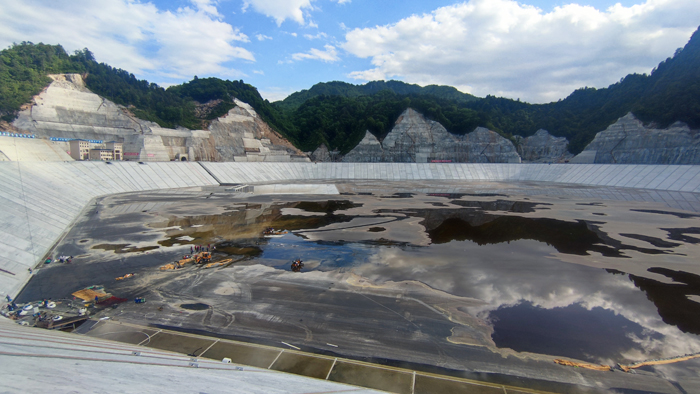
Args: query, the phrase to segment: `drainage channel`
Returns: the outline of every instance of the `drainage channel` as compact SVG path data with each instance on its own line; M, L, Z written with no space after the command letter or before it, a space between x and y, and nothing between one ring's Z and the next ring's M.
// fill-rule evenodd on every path
M435 374L341 358L308 353L291 349L287 349L217 338L202 336L109 321L102 321L79 333L83 335L188 355L195 358L201 358L228 362L294 374L367 388L403 394L442 393L462 392L492 394L508 394L519 393L544 394L548 392L521 387L515 387Z

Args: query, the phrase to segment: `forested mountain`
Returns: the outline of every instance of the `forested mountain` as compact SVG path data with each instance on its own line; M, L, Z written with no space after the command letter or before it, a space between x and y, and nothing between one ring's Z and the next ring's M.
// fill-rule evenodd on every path
M127 106L138 117L155 122L164 127L184 127L192 129L202 128L207 121L222 115L235 106L232 98L237 98L253 106L263 119L283 133L290 134L284 120L279 120L282 114L261 97L256 88L241 81L231 81L214 78L196 78L187 83L165 89L153 83L138 79L127 71L96 62L92 54L87 48L70 55L59 45L33 44L29 42L22 42L0 52L0 116L7 121L14 119L21 105L27 102L51 81L46 74L57 73L84 73L86 86L92 91L114 102ZM204 115L198 115L196 109L198 103L205 103L212 100L221 100L218 104Z
M428 95L458 102L467 102L477 100L475 96L463 93L450 86L430 85L423 87L413 84L409 84L399 81L392 80L388 81L375 81L369 82L363 85L355 85L340 81L335 81L324 83L319 83L315 85L308 90L303 90L292 94L283 100L272 104L285 111L295 110L309 99L320 96L338 96L352 98L370 95L387 90L399 95Z
M577 154L592 140L594 135L630 111L643 121L663 128L676 121L683 121L693 128L700 128L700 33L696 31L686 46L664 61L649 74L631 74L605 89L585 88L576 90L564 100L547 104L533 104L490 96L479 98L462 93L451 87L434 85L422 87L397 81L376 81L361 85L338 82L320 83L307 90L292 94L287 99L272 104L262 98L256 88L241 81L226 81L215 78L195 78L189 82L165 89L144 80L138 80L132 73L96 62L87 48L70 56L59 46L25 43L15 45L0 52L0 116L9 121L15 117L19 107L49 83L48 73L76 72L85 74L86 84L92 91L115 102L129 107L138 116L166 127L202 128L208 120L224 114L235 105L232 99L237 98L251 105L266 122L302 150L310 151L324 143L330 148L346 153L358 144L367 129L381 139L390 131L398 115L409 106L441 124L449 131L456 134L468 133L478 126L484 126L510 138L515 135L529 136L542 127L555 136L564 136L570 140L569 151ZM197 112L197 104L217 100L207 113Z
M29 102L31 98L52 81L46 74L66 72L82 72L83 68L76 68L73 59L68 56L62 47L42 44L31 44L23 43L1 51L0 52L0 116L3 120L12 121L21 105Z

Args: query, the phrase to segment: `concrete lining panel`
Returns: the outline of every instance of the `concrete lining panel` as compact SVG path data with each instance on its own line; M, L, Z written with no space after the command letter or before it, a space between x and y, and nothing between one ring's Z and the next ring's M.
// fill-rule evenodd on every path
M655 178L656 178L667 169L663 166L653 166L651 170L639 183L635 185L631 185L631 187L642 188L651 188L649 186Z
M118 174L124 184L128 186L129 190L134 191L141 190L140 184L136 181L132 175L132 171L127 171L126 166L121 163L115 163L113 166L113 170Z
M346 383L354 385L403 394L411 394L413 386L413 375L403 371L399 371L391 369L386 369L369 365L342 361L338 361L329 375L328 380Z
M225 357L231 359L233 363L248 365L260 368L269 368L282 351L281 349L277 349L238 343L222 342L216 343L207 350L201 357L222 361Z
M626 187L632 187L642 181L652 170L653 166L645 165L636 165L636 172L632 174L632 176L625 181L620 183L619 186Z
M481 394L501 394L515 392L508 390L501 386L480 385L473 382L467 382L432 376L428 376L417 374L415 378L415 387L413 393L417 394L430 393L458 393Z
M329 359L289 352L282 352L279 356L269 368L273 370L285 372L321 379L325 379L331 371L335 363L333 359Z
M618 186L622 183L626 183L626 179L629 179L630 174L638 171L638 170L636 165L620 165L619 170L612 176L610 184L612 186Z
M149 166L150 169L153 170L154 174L166 187L162 187L160 183L158 188L162 189L177 188L177 184L170 178L169 174L165 171L160 162L151 162Z
M691 167L689 166L679 166L676 170L669 174L667 178L658 185L657 188L662 189L668 189L674 184L680 181L685 173L687 173ZM685 183L683 181L683 186Z
M165 332L159 332L149 338L149 342L144 344L145 347L153 348L186 354L193 357L197 357L213 344L217 341L217 340L208 338L188 336Z
M697 179L700 172L700 167L693 166L689 166L688 170L682 175L680 179L669 187L669 189L683 191L685 191L687 186L690 184L692 180Z

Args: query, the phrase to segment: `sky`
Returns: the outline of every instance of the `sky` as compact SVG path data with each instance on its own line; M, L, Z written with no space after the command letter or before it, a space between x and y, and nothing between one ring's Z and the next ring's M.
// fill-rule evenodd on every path
M24 41L62 45L69 53L87 47L98 60L165 87L191 80L194 76L241 80L258 88L263 97L273 102L320 82L339 81L360 84L373 80L398 80L423 86L433 84L454 86L461 91L483 97L490 94L535 103L558 101L580 87L605 88L630 73L647 73L685 44L700 24L700 7L697 0L581 0L574 2L543 0L471 0L460 2L444 0L38 0L11 1L0 1L0 49Z

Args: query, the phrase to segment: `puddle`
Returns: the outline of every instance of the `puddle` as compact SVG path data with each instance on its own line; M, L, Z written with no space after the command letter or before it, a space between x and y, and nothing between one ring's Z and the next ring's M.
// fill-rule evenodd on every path
M180 308L188 310L194 310L198 311L203 310L207 310L211 308L211 306L207 304L201 303L193 303L191 304L183 304L179 305Z
M530 213L534 212L538 209L550 209L551 204L536 203L517 201L498 200L494 201L474 201L454 200L450 203L468 208L477 208L486 211L500 211L522 213Z
M549 309L538 307L526 302L513 306L500 308L490 313L489 317L493 323L494 331L492 338L499 347L512 349L521 352L543 353L556 356L567 357L594 362L604 359L619 360L620 355L630 348L635 347L633 337L642 337L644 328L620 315L600 307L588 309L579 304ZM662 334L651 335L650 340L658 340L663 338Z
M327 201L317 202L308 201L300 202L295 204L294 208L309 212L323 212L329 214L339 211L347 210L353 208L361 207L364 204L357 204L347 200L331 200Z
M631 234L621 233L620 235L625 237L639 240L647 242L656 247L665 248L671 248L676 247L682 245L678 243L669 242L655 237L647 236L636 234Z
M405 192L401 193L395 193L391 195L385 196L381 196L381 198L395 198L399 199L412 198L416 194L414 193L410 193Z
M700 235L700 227L692 227L690 228L661 228L669 233L669 239L673 240L680 241L692 244L700 244L700 238L694 237L687 234L696 234Z
M662 275L672 279L675 283L665 283L633 275L629 277L638 288L644 292L657 308L659 314L666 323L676 325L681 331L700 335L700 304L693 301L692 296L700 296L700 276L685 272L656 267L647 271Z
M130 244L100 244L92 247L92 249L101 249L107 251L113 251L118 254L142 252L158 249L160 246L154 246L138 247L130 246Z
M696 214L676 212L665 211L659 210L634 209L633 209L629 210L633 212L650 213L664 215L674 216L678 218L684 219L691 218L700 218L700 215Z
M326 271L360 265L366 263L376 250L372 246L359 243L347 243L322 241L316 242L310 242L299 236L288 234L282 237L270 239L262 249L263 250L255 262L280 269L289 270L290 264L296 259L302 259L304 263L303 271L319 270Z

